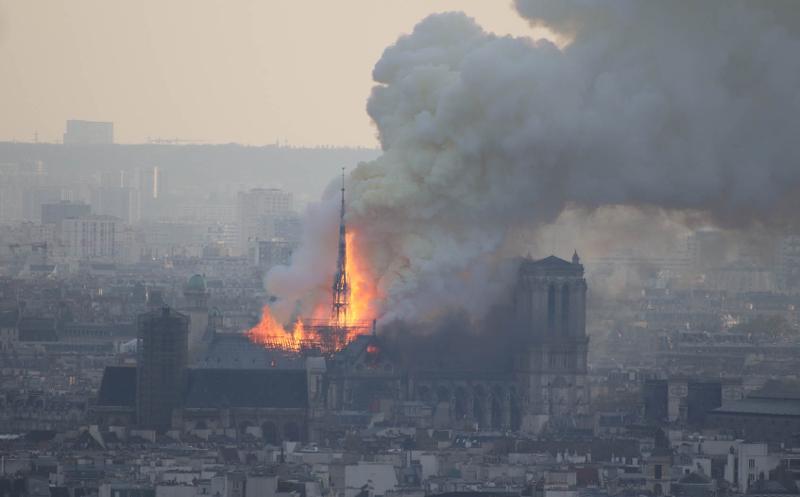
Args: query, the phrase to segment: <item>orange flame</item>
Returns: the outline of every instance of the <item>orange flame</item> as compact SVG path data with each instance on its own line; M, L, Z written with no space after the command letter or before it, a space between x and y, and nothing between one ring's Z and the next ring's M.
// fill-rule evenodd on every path
M292 330L288 331L280 324L274 318L268 305L263 306L261 321L254 327L249 330L248 335L251 341L261 344L269 348L276 348L293 351L300 351L303 344L308 338L304 325L300 319L297 320Z
M359 336L371 333L371 318L375 315L376 305L380 298L375 280L370 273L368 265L356 243L357 237L353 232L346 235L347 253L347 276L350 287L350 302L347 314L347 321L343 329L335 330L332 323L323 321L324 326L307 326L299 317L290 330L276 321L268 305L263 307L261 321L247 333L250 340L269 348L298 352L307 347L319 347L331 349L335 352L343 348ZM320 303L315 306L314 317L318 318L330 310L330 302ZM326 340L322 333L335 333Z
M353 340L356 336L369 332L370 321L376 316L375 306L379 299L379 294L374 278L370 272L368 264L356 242L358 236L350 231L346 236L347 252L348 256L347 267L348 278L350 286L350 304L347 315L347 326L359 331L366 322L367 330L363 333L356 333L352 336Z

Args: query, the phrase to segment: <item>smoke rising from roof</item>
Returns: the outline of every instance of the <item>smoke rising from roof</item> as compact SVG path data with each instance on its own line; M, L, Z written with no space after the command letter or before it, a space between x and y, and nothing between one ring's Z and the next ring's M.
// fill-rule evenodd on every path
M384 52L374 69L375 86L366 109L376 125L384 154L376 161L360 164L348 177L349 223L357 232L388 300L382 308L390 317L427 316L457 304L481 313L507 279L496 271L499 258L526 253L515 233L541 231L567 209L591 210L612 205L654 209L705 218L710 223L736 228L753 224L789 226L800 188L800 16L788 1L711 0L662 2L569 0L515 0L516 9L533 24L543 24L571 40L563 49L546 40L494 36L483 31L473 20L457 12L428 17ZM311 264L301 252L290 269L270 279L270 287L278 294L288 278L304 272ZM318 247L330 234L314 233L306 243ZM326 195L325 204L336 205L334 187ZM326 273L318 278L323 288L329 280Z

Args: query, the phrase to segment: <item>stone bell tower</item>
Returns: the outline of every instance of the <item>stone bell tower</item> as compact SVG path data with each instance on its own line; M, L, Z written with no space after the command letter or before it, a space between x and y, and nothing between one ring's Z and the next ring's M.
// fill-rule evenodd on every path
M587 286L584 277L584 270L576 252L571 262L552 256L540 260L524 259L520 266L514 297L515 318L523 345L516 358L515 367L522 405L522 430L539 433L547 424L551 427L572 424L589 413L589 391L587 373L588 338L586 334L586 300Z

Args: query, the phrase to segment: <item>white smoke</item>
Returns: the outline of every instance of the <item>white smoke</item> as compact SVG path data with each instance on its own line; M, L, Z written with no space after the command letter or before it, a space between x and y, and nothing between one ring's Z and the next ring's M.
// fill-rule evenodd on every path
M800 181L800 15L790 1L696 0L647 1L631 0L516 0L517 10L534 24L542 24L572 40L562 50L547 40L493 36L483 31L473 20L457 12L430 16L385 51L372 73L377 84L368 102L368 113L376 124L384 154L377 160L359 165L348 177L349 223L357 232L386 297L382 310L391 316L424 315L455 305L482 311L495 286L497 261L510 255L524 255L516 236L520 231L537 232L569 208L589 210L604 206L654 207L666 211L692 212L724 225L737 226L753 222L781 225L795 207ZM299 253L288 272L270 281L270 289L280 295L287 280L304 281L312 262ZM337 226L332 222L305 242L312 247L328 243ZM327 288L332 268L314 277L316 288Z

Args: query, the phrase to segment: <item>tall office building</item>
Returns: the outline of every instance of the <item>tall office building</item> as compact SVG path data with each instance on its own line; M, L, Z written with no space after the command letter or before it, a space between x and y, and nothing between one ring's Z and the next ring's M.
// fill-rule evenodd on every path
M179 407L185 386L188 355L189 317L165 306L140 315L137 322L139 343L137 365L136 392L136 408L137 424L142 427L164 431L171 427L173 409Z
M239 251L241 255L246 255L253 244L260 240L269 240L276 237L276 223L292 212L293 204L293 197L291 193L276 189L253 189L246 192L240 192L238 196L237 209L237 218L239 229Z
M161 173L158 166L154 166L138 170L139 178L139 188L145 198L152 199L154 200L159 198L162 186L161 183Z
M61 201L59 202L42 204L41 209L41 224L51 224L60 227L64 220L82 217L90 216L90 205L80 202Z
M63 141L65 145L90 145L113 144L113 122L101 122L78 120L68 120L66 124L66 131L63 136Z
M116 261L121 256L121 248L123 228L123 224L120 219L114 217L97 215L91 215L77 218L63 219L61 226L61 237L66 246L68 256L78 260L92 260L106 262Z
M138 203L141 219L153 220L164 216L159 216L159 207L161 206L163 186L163 180L161 170L158 166L147 167L139 168L134 171L132 186L138 191Z
M40 220L42 216L42 206L45 204L58 202L62 200L62 193L61 189L55 186L45 185L31 185L21 190L22 198L22 215L24 220L35 222Z
M139 196L137 191L130 187L112 186L101 186L90 189L92 211L96 214L116 217L127 223L137 223L140 219Z

